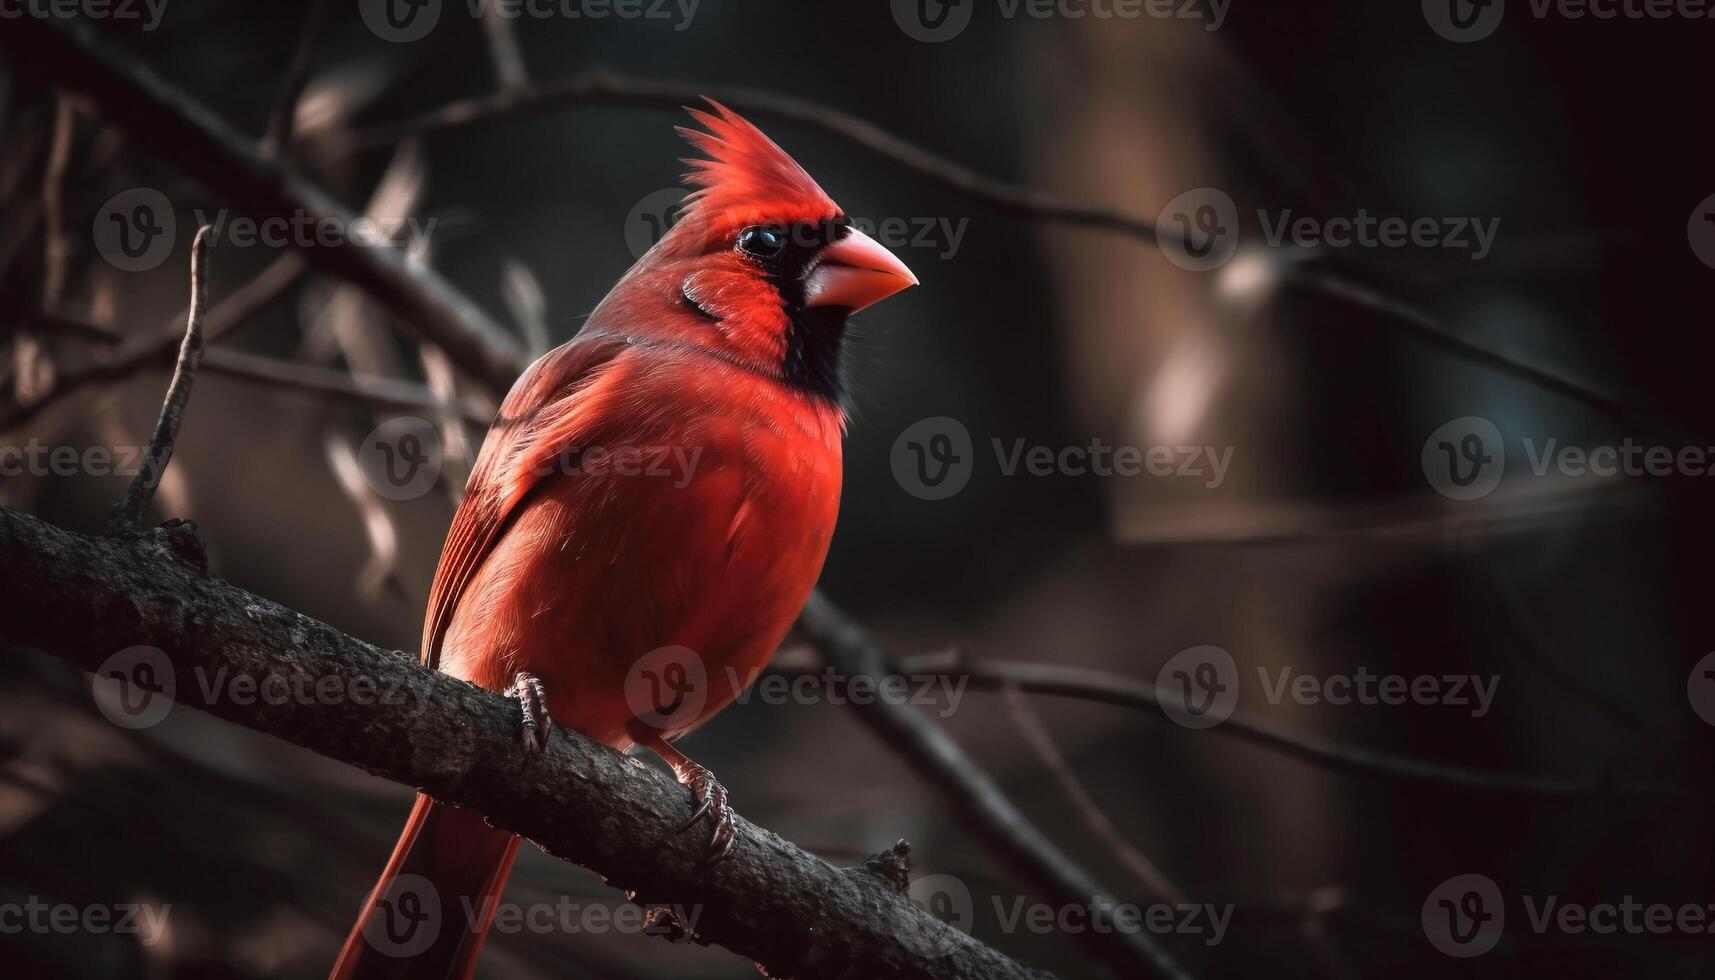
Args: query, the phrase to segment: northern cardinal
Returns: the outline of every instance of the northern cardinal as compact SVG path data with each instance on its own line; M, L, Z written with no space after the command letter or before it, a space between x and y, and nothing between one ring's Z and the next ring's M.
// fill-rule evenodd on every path
M727 793L712 775L671 744L733 699L767 662L814 587L834 529L841 485L841 343L848 315L917 282L905 265L859 230L798 164L752 124L711 100L712 111L689 110L706 131L679 129L708 159L689 160L691 192L678 222L619 280L574 339L542 356L515 382L485 440L447 537L430 594L422 647L423 663L520 700L522 749L538 752L556 720L617 749L644 746L663 757L696 800L690 825L709 820L711 860L722 857L733 839ZM476 814L421 796L334 969L334 977L461 977L470 975L520 841ZM442 914L425 948L400 931L411 919L389 887L402 875L420 875L431 883Z

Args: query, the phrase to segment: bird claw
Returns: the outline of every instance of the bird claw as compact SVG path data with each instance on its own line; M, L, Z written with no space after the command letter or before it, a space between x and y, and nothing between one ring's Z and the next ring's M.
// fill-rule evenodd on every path
M519 672L516 676L513 687L509 694L520 702L521 714L521 727L520 744L525 755L530 756L539 754L544 750L554 725L545 703L545 691L539 679L527 672Z
M691 816L680 828L681 832L688 830L706 815L711 815L713 827L703 864L707 866L718 863L729 855L734 845L736 837L733 814L726 790L711 772L699 764L691 763L679 780L690 789L699 804Z

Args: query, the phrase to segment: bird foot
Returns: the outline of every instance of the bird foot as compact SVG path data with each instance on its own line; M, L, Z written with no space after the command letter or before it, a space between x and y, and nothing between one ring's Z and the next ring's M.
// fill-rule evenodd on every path
M554 724L545 704L545 691L539 679L527 672L519 672L516 676L513 687L509 694L520 702L521 714L521 732L520 741L523 752L527 755L538 755L544 750Z
M734 816L728 798L728 792L711 772L700 764L688 762L678 773L679 781L691 790L698 804L692 815L681 828L681 832L688 830L707 814L710 818L713 826L704 865L716 864L728 856L735 842Z

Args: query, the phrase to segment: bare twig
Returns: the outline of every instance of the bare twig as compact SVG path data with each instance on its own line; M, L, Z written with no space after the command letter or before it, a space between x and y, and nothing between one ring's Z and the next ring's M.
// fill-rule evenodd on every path
M319 43L333 5L329 0L310 0L305 11L298 40L261 143L261 152L268 157L286 157L292 141L299 101L310 79Z
M123 341L113 353L78 370L57 373L53 386L0 420L0 431L14 430L69 395L90 385L126 379L158 363L164 364L183 336L179 326L190 313L187 308L150 335ZM228 294L208 311L203 327L205 343L211 342L249 317L296 280L304 268L302 259L295 253L288 253L275 260L247 284ZM78 332L86 336L100 327L84 324ZM47 326L56 326L56 319L50 315L42 321ZM58 317L58 324L73 322L64 317Z
M62 300L67 281L70 248L66 225L64 187L76 130L76 109L72 98L62 93L57 100L52 140L44 174L42 198L45 218L45 232L42 306L50 311L56 309Z
M1536 628L1516 589L1489 561L1471 561L1466 565L1489 586L1484 593L1508 621L1517 640L1517 652L1551 681L1617 726L1638 736L1653 746L1661 736L1642 716L1583 678L1556 658Z
M482 22L496 76L497 87L503 91L523 89L528 83L528 75L516 29L516 18L507 16L498 4L489 4L483 9Z
M1144 932L1122 928L1111 917L1115 904L1098 882L1031 823L994 781L948 735L909 704L883 698L851 701L863 721L952 803L963 823L1034 889L1055 904L1091 909L1091 927L1077 934L1089 951L1129 978L1144 975L1182 980L1190 976ZM799 618L798 626L830 666L849 679L866 678L878 686L882 678L903 673L891 655L820 592L813 594Z
M934 153L865 120L835 108L767 90L630 77L597 68L560 82L457 100L418 115L345 134L326 136L333 148L361 149L389 145L408 138L532 115L590 106L619 105L673 110L710 96L741 112L805 127L844 139L995 210L1036 220L1125 235L1152 245L1179 248L1174 236L1160 236L1156 222L1109 207L1079 204L1036 189L988 177L956 161ZM1439 319L1374 287L1331 273L1304 271L1297 262L1282 270L1287 279L1395 321L1414 336L1440 348L1572 398L1624 421L1636 420L1637 415L1610 395L1595 387L1458 335Z
M1125 839L1074 773L1040 718L1031 706L1025 693L1016 686L1008 685L1001 690L1004 700L1019 731L1048 771L1053 775L1066 798L1071 802L1089 830L1112 851L1116 858L1157 898L1175 904L1187 902L1186 896L1138 848Z
M146 453L125 496L113 509L108 524L110 534L137 528L171 458L203 350L202 320L207 303L208 290L206 265L208 243L213 226L204 225L193 240L190 263L191 297L186 327L173 375Z
M414 658L380 649L202 572L142 538L79 536L12 510L0 508L0 641L44 650L95 671L117 652L142 645L159 650L157 682L171 678L178 703L263 731L484 814L497 826L522 835L555 855L590 868L640 903L698 908L697 936L763 964L769 975L860 980L879 978L1043 980L1046 975L1020 965L929 914L901 891L906 849L897 848L857 869L838 869L739 817L734 850L718 865L705 864L705 837L680 832L693 801L669 775L560 726L539 757L517 752L517 704L504 697L418 665ZM208 677L240 678L261 690L342 691L349 697L234 698L202 690Z
M1437 763L1302 734L1286 732L1236 713L1202 732L1239 738L1329 770L1364 776L1383 776L1462 788L1549 798L1592 798L1622 796L1680 796L1690 793L1685 787L1664 784L1611 782L1604 779L1578 779L1487 771ZM956 674L978 689L1003 690L1009 687L1031 692L1141 709L1153 717L1164 717L1163 705L1179 701L1176 692L1124 676L1093 669L1046 664L968 660L937 654L907 659L900 664L902 672Z
M341 136L329 134L330 145L359 149L390 145L409 137L531 115L588 106L619 105L678 110L710 96L747 115L786 122L838 136L1001 211L1061 223L1119 232L1155 242L1155 223L1103 207L1079 205L1036 190L989 178L951 159L934 154L867 121L837 109L767 90L624 77L603 69L594 69L565 81L456 101L418 115Z
M377 408L413 411L436 415L452 413L461 421L485 425L493 420L493 412L485 410L471 399L462 398L452 402L444 401L426 386L397 379L352 374L334 369L282 361L231 350L213 349L205 355L204 370L257 382L284 389L324 395Z
M345 229L357 228L356 215L314 184L262 155L254 144L181 88L170 84L132 54L111 43L80 20L55 17L27 8L0 33L0 46L38 79L85 95L93 109L142 143L170 157L201 183L259 221L275 219L315 226L328 222ZM508 333L432 270L409 268L402 249L345 235L338 242L302 241L305 260L362 288L392 312L404 330L445 348L459 365L497 391L507 390L522 366L522 356Z
M289 390L297 390L382 409L418 411L483 425L492 421L493 412L471 397L448 397L427 386L395 378L359 374L310 364L289 362L239 351L206 346L218 333L211 327L222 307L218 304L204 319L204 350L200 373L222 375ZM41 313L19 327L25 331L40 327L47 332L67 335L105 346L120 344L121 338L110 330L70 316ZM134 364L139 373L152 365Z
M1515 355L1495 350L1457 333L1444 322L1421 308L1372 286L1332 272L1311 272L1295 268L1287 276L1287 280L1386 317L1408 333L1431 346L1520 379L1543 389L1571 399L1622 422L1637 425L1646 421L1642 415L1614 396L1586 382L1538 365Z

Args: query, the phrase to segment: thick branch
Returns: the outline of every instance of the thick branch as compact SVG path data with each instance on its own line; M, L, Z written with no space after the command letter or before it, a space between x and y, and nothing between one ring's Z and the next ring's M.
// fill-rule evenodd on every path
M164 82L150 69L77 22L59 23L30 13L0 35L0 41L45 80L89 95L96 109L259 218L280 215L332 216L349 226L353 216L315 186L285 172L186 93ZM347 246L306 248L306 258L349 280L399 315L405 326L441 348L494 392L505 392L524 364L510 337L458 292L427 269L413 269L396 248ZM1082 907L1101 895L1089 876L1057 848L994 788L991 780L973 769L969 778L987 786L989 791L964 795L960 815L1024 880L1055 885L1051 893ZM1150 963L1166 976L1177 973L1147 938L1133 933L1087 930L1084 940L1109 960L1135 972L1140 961ZM930 728L916 734L953 751L939 756L937 765L955 768L963 756L945 735L919 715L915 721ZM908 757L918 768L935 775L926 752ZM825 607L823 622L856 629Z
M94 671L118 651L143 644L165 652L177 700L484 813L493 823L531 839L551 853L590 868L643 903L698 907L698 937L755 960L773 976L809 978L1045 978L934 918L903 895L889 875L863 869L838 869L739 817L736 846L727 861L703 866L702 837L678 832L692 805L687 792L663 772L560 728L540 758L517 752L517 704L360 640L196 570L174 558L167 528L139 538L89 538L59 529L22 513L0 508L0 567L7 571L0 593L0 641L46 650Z

